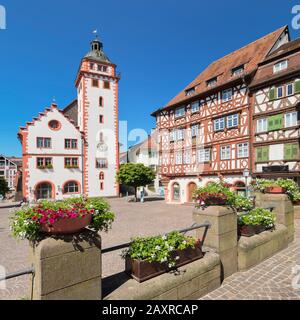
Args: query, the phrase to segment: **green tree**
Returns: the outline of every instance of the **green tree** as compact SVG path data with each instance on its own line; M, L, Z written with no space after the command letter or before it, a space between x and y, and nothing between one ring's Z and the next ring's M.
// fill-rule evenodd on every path
M120 184L124 184L128 186L134 187L135 191L135 196L137 199L137 188L142 186L144 187L149 184L150 184L154 181L155 177L155 175L154 171L150 168L142 164L128 163L126 164L121 165L119 172L117 174L117 180Z
M9 190L10 190L8 186L7 181L2 177L0 177L0 196L1 194L4 198L6 194Z

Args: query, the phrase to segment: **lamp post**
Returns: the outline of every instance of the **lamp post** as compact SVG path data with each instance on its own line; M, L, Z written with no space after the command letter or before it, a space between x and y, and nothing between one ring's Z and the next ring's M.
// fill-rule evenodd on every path
M243 172L243 177L245 178L246 192L246 197L248 197L248 179L250 175L250 173L249 169L245 169Z

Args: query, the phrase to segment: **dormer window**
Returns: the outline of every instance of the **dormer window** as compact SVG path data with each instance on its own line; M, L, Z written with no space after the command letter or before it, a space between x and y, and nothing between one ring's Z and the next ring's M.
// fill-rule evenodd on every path
M187 90L186 91L186 96L192 96L195 92L195 88L191 88Z
M207 87L212 87L216 85L217 83L217 77L215 77L207 81Z
M273 73L276 73L284 70L287 69L288 65L288 61L286 60L282 60L284 61L281 61L277 63L273 66Z
M244 70L244 65L241 65L232 69L232 76L238 76L242 74L243 74Z

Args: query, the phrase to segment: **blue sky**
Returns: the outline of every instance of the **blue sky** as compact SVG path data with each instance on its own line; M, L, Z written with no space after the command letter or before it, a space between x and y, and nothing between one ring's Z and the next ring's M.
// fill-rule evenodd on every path
M21 146L17 138L18 127L23 125L50 104L54 95L61 109L76 97L74 82L80 59L89 49L89 42L93 37L91 31L97 28L100 32L105 51L112 61L116 63L121 74L119 108L120 120L127 120L129 130L142 127L149 132L156 124L150 113L166 103L190 82L212 61L286 24L289 25L292 38L300 37L300 30L293 30L291 26L292 15L291 10L297 1L252 0L250 5L243 1L157 0L62 0L40 1L0 0L0 5L5 6L7 14L7 30L0 30L0 96L1 114L0 137L0 154L13 155L21 155Z

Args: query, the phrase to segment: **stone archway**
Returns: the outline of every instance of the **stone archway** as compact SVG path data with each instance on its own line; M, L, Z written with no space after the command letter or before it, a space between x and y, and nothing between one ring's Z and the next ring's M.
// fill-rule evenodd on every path
M187 186L187 202L190 202L188 203L194 202L193 199L193 193L197 188L197 184L194 182L190 182Z

